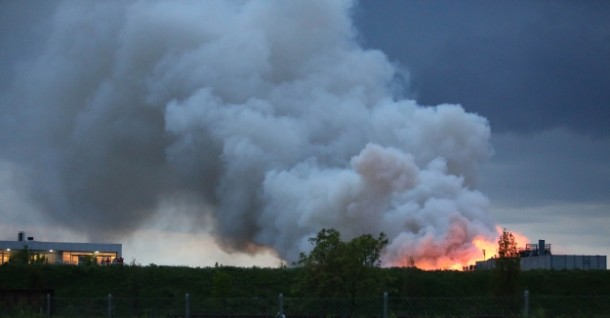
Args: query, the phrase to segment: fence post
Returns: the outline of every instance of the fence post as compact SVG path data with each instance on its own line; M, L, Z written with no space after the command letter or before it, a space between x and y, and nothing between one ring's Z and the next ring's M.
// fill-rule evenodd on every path
M388 318L388 294L389 293L385 292L383 294L383 310L382 317L384 318Z
M529 290L525 290L524 293L524 302L523 313L523 317L527 318L529 313Z
M112 295L110 292L107 296L107 317L110 318L112 317Z
M50 318L51 314L51 297L49 293L47 293L46 296L46 313L47 318Z
M191 313L190 302L190 297L189 293L186 293L185 296L185 318L190 318Z
M281 293L279 293L278 298L278 308L279 318L283 318L284 316L284 303L283 294Z

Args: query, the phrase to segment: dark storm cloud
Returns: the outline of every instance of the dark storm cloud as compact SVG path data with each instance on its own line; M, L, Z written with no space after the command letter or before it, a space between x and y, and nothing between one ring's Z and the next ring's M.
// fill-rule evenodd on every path
M564 127L595 136L610 136L610 74L610 1L526 1L519 2L499 1L361 1L357 14L357 27L366 46L380 49L407 68L411 74L412 93L425 105L451 101L463 104L467 110L479 113L489 118L494 132L513 131L533 132L555 127Z
M0 54L0 73L4 75L0 77L0 89L6 88L12 74L15 70L15 65L9 62L24 59L38 51L44 46L44 34L48 32L50 25L50 18L57 2L51 1L43 1L38 3L34 6L26 1L0 1L0 12L6 12L0 16Z
M562 129L549 131L534 135L504 134L494 135L492 139L496 152L495 159L484 165L480 184L500 206L522 207L567 204L610 204L610 140L585 138ZM608 214L607 210L601 209L589 212Z

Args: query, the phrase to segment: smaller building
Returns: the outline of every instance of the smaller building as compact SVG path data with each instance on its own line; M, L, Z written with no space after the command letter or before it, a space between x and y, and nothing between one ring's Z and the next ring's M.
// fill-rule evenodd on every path
M20 251L27 249L30 254L34 259L43 258L50 264L66 264L77 265L89 261L93 261L101 265L122 263L122 245L111 243L88 243L66 242L44 242L34 240L34 237L25 237L25 232L19 232L18 237L16 241L0 241L0 265L9 262L10 258Z
M539 240L538 244L527 244L524 250L519 251L520 257L520 266L521 270L533 270L537 269L558 270L607 270L607 257L604 255L552 255L551 250L551 245L545 243L545 240ZM475 266L476 270L489 270L495 268L495 258L482 261L477 261Z
M542 269L561 270L572 270L576 269L581 270L607 270L606 256L598 255L542 255L544 256L523 257L520 259L521 269L524 270Z

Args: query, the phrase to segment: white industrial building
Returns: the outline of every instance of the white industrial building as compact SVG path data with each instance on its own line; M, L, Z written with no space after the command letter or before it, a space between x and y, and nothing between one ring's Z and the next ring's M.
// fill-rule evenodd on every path
M550 270L607 270L607 257L604 255L551 255L551 244L545 244L545 240L539 240L539 244L527 244L525 249L520 251L520 268L523 270L545 269ZM476 262L475 270L486 270L495 268L495 258Z
M122 245L110 243L88 243L66 242L44 242L34 240L34 237L26 237L24 232L19 232L18 237L16 241L0 241L0 264L7 263L14 254L27 248L28 252L35 258L39 258L44 257L49 264L68 264L77 265L83 262L86 258L92 259L99 264L113 264L122 263Z

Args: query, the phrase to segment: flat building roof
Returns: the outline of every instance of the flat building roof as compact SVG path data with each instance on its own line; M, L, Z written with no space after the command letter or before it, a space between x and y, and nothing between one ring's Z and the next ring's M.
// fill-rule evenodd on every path
M122 244L112 243L91 243L69 242L47 242L32 240L17 240L13 241L0 241L0 250L22 250L26 245L29 250L38 251L47 251L51 250L58 251L85 252L89 252L93 253L97 251L100 252L113 252L120 256L122 255Z

